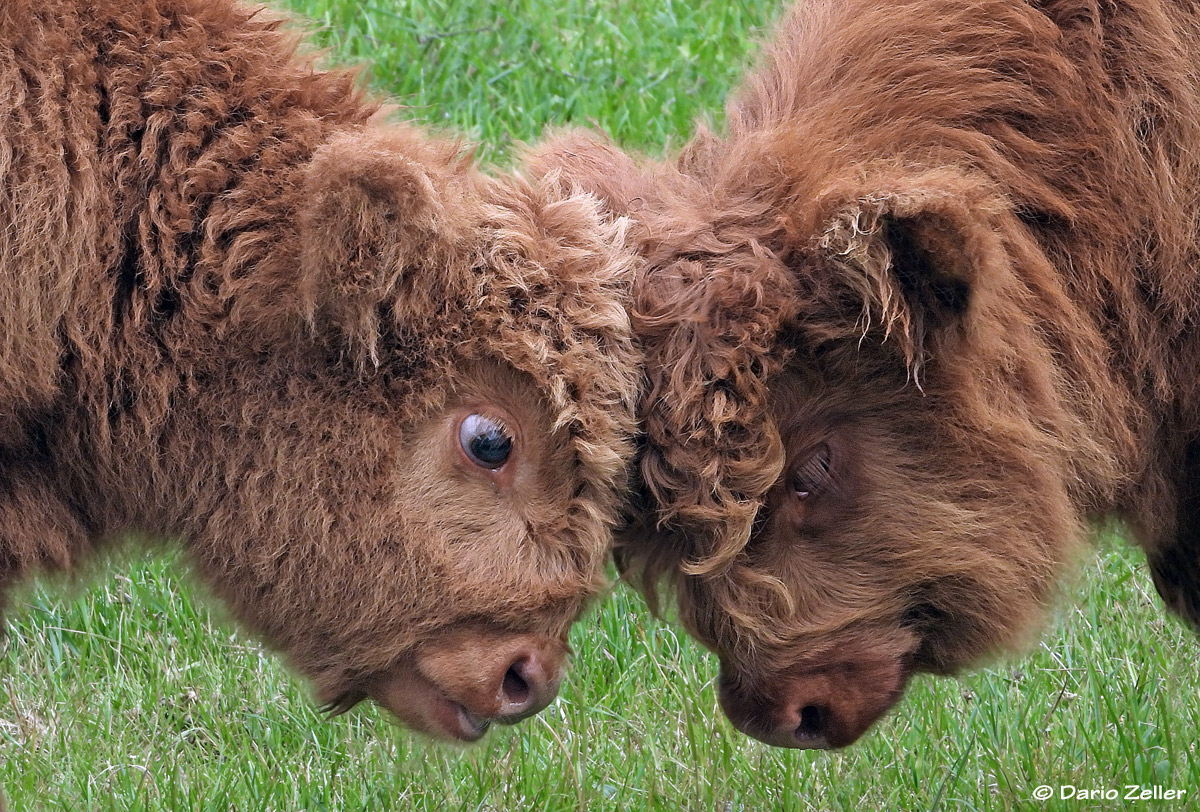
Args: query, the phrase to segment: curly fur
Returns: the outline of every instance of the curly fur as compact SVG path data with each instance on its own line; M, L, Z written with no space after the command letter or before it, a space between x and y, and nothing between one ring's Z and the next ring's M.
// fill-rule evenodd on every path
M72 571L113 539L131 532L182 540L197 571L243 622L285 653L325 699L348 705L372 678L414 658L425 679L454 681L429 658L460 670L473 664L438 651L469 631L486 640L546 638L565 651L566 630L599 587L631 456L641 359L632 341L627 308L633 265L621 222L605 221L594 199L515 178L493 180L478 172L461 146L382 119L381 105L360 93L350 72L318 70L277 16L227 0L158 0L81 2L9 0L0 6L0 540L0 590L39 571ZM453 415L484 403L505 411L521 444L508 473L478 476L454 463ZM482 642L462 645L478 661Z
M1200 624L1199 331L1200 5L1162 0L806 1L790 9L761 61L729 103L724 133L699 132L671 165L637 160L584 133L563 134L534 151L532 165L597 193L614 213L635 216L646 267L635 292L635 327L645 343L648 381L640 471L645 512L619 551L631 573L649 593L664 577L674 583L684 623L722 657L728 693L747 719L820 670L850 662L947 672L1027 640L1094 517L1118 516L1148 553L1158 589L1174 611ZM798 506L790 483L807 454L825 442L834 461L829 493ZM892 674L866 714L829 741L846 744L893 701L905 677ZM768 739L774 734L747 720L743 727Z

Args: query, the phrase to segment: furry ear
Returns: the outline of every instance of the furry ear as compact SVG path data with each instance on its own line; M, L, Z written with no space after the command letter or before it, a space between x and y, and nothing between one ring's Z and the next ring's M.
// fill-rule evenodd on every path
M464 260L475 198L468 193L475 180L468 159L457 144L426 139L410 128L392 126L375 130L362 130L337 136L316 151L306 173L303 203L298 217L302 294L309 320L319 327L332 324L350 343L375 361L375 348L381 329L380 304L401 303L415 311L466 272Z
M899 338L910 369L917 372L931 343L966 319L988 267L1003 261L1003 249L995 219L1005 207L982 183L955 170L932 170L857 197L850 205L842 205L822 229L819 246L829 259L847 272L841 281L863 299L862 330L867 330L881 321L886 335Z
M574 129L548 135L538 144L525 150L520 161L532 178L551 182L567 195L581 191L597 197L610 217L636 216L638 211L645 207L653 187L649 174L636 161L598 134L583 129Z

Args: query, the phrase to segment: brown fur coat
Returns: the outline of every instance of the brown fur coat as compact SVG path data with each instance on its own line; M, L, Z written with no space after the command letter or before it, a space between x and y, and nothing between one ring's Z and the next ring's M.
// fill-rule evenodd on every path
M0 18L0 591L39 570L73 570L107 542L130 532L183 539L196 569L249 627L264 636L341 708L368 694L423 731L472 738L493 718L512 721L550 701L562 669L567 628L599 586L629 457L640 368L626 311L632 263L619 224L603 223L594 200L515 179L491 180L478 172L460 146L381 119L379 103L363 96L350 73L317 70L273 15L226 0L5 0ZM509 461L490 467L469 459L465 419L480 413L512 443Z
M724 133L699 132L673 165L635 161L585 134L566 134L536 151L533 165L599 193L616 213L635 215L647 267L638 285L635 320L649 358L641 475L646 525L631 532L621 554L648 591L665 575L676 585L684 622L723 658L722 700L737 724L761 739L790 746L839 745L853 740L897 698L912 670L951 671L1027 638L1095 517L1119 516L1146 551L1159 589L1171 609L1200 624L1200 31L1200 5L1182 0L983 0L803 0L787 14L761 61L729 103Z

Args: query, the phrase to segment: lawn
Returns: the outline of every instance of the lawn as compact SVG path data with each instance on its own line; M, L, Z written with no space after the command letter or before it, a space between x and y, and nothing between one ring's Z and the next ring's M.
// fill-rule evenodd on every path
M1031 653L959 680L918 679L901 705L852 749L834 754L770 750L736 733L719 713L712 684L716 664L674 626L655 621L637 596L620 585L573 630L574 670L560 697L546 712L516 728L497 730L471 750L435 745L406 733L366 704L334 721L321 717L303 686L253 640L236 631L194 587L174 555L126 553L81 583L33 585L14 598L0 660L0 781L12 809L272 810L707 810L711 811L1200 808L1200 645L1194 635L1163 614L1139 555L1106 533L1077 576L1063 588L1062 608ZM373 62L366 80L406 104L403 116L465 134L489 161L504 164L514 142L534 140L547 124L595 124L625 145L655 152L685 139L697 116L712 119L778 4L760 1L693 3L650 0L439 1L293 0L291 5L310 18L336 61ZM1126 785L1187 791L1187 801L1061 800L1064 786L1124 796ZM1051 801L1031 800L1041 785L1051 786Z

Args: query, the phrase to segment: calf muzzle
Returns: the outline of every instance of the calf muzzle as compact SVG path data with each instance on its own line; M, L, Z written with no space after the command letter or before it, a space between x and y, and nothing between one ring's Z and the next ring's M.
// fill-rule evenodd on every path
M482 737L492 723L513 724L538 713L553 701L566 672L568 647L560 640L528 634L504 634L485 629L454 631L422 648L416 654L368 681L364 692L410 727L437 738L468 743Z
M789 670L763 686L748 685L723 667L719 683L719 697L723 710L740 731L773 746L806 749L840 748L853 743L901 697L910 675L908 664L898 660L844 662L818 668Z

